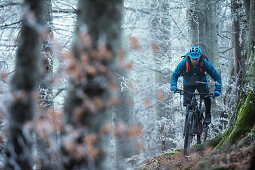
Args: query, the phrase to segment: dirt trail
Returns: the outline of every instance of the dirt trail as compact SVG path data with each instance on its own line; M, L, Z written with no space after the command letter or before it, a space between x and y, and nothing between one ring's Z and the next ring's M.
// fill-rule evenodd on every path
M209 147L202 151L192 151L189 156L183 156L183 150L180 150L174 153L167 153L157 157L151 158L153 159L148 159L146 163L142 169L168 170L191 169L229 169L234 170L245 169L249 169L252 161L252 157L254 154L254 149L255 149L254 145L249 145L251 146L247 146L240 148L236 149L230 152L223 152L216 154L212 154L213 148Z

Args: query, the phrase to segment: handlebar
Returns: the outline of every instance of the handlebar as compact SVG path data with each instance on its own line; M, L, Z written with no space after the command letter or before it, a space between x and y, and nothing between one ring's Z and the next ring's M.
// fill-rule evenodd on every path
M180 93L180 95L183 95L185 93L183 92L188 93L194 95L192 96L203 95L207 95L202 98L212 97L213 95L213 93L197 93L193 92L193 93L180 89L177 88L176 91L176 93Z

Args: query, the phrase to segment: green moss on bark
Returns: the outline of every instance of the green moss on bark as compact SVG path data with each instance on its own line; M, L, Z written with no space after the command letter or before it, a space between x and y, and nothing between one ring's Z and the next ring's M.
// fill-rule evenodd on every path
M251 129L254 124L255 116L255 94L252 93L247 96L245 101L240 108L239 112L238 113L236 122L234 126L235 127L230 127L224 134L225 138L221 141L215 149L216 150L225 145L225 146L234 144L240 136L246 132Z

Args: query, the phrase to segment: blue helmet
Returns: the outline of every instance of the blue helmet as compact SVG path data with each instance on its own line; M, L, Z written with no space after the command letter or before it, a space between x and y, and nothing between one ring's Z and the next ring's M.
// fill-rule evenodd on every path
M186 55L186 56L188 55L191 57L189 58L196 59L197 59L201 57L202 56L202 52L200 48L196 46L195 46L190 49L190 50Z

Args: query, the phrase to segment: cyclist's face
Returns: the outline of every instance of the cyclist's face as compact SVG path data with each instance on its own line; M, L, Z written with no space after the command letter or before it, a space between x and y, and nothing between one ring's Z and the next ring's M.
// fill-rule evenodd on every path
M199 60L199 57L198 59L194 59L190 58L191 60L192 65L195 66L198 64Z

